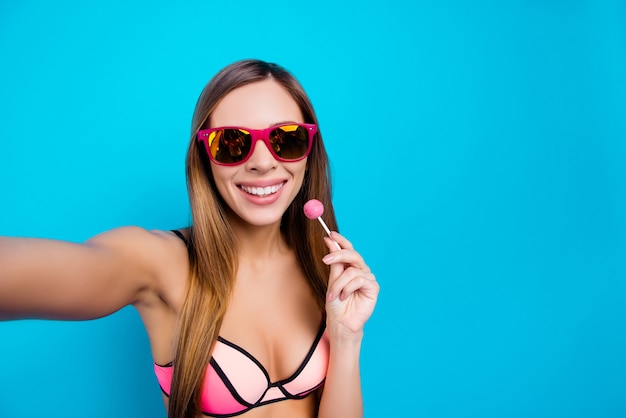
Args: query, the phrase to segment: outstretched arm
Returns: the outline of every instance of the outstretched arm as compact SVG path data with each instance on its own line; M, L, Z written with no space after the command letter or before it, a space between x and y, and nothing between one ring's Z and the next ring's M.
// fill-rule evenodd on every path
M328 247L331 252L322 261L331 266L326 303L327 326L330 340L330 359L319 411L319 418L338 417L350 418L363 416L363 406L360 375L360 353L364 325L371 315L376 304L379 288L375 278L361 256L353 248L352 244L336 232L332 232L331 236L335 243L326 237ZM335 242L340 245L341 250L337 249Z
M155 290L157 270L152 262L159 259L158 252L162 251L158 234L134 227L124 227L101 234L81 244L45 239L0 237L0 319L38 318L45 319L67 319L71 320L92 319L107 315L138 301L143 291Z

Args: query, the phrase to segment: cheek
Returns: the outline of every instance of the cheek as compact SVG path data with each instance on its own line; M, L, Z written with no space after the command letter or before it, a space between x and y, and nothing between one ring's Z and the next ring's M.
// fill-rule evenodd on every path
M228 167L221 166L211 163L211 171L217 190L223 198L225 196L226 186L230 181L232 177L231 169Z
M301 188L303 180L308 169L308 165L305 159L303 161L296 163L298 166L293 168L292 173L292 174L294 178L297 183L297 187L298 191Z

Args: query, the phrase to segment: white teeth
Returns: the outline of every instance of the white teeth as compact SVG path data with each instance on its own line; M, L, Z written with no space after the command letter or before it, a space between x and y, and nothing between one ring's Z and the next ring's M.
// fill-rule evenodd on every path
M240 186L241 189L250 194L256 195L262 197L275 193L283 186L283 183L271 186L261 187L256 187Z

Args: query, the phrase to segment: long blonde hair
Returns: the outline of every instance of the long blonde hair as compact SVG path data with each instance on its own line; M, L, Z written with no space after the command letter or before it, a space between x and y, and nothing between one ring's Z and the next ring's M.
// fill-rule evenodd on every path
M288 72L278 65L257 60L243 60L230 65L219 72L204 88L196 105L193 117L190 143L186 161L187 184L191 207L192 223L189 240L190 273L188 278L186 298L180 315L168 417L173 418L196 418L200 412L199 401L203 378L227 308L238 266L237 251L233 231L227 220L227 206L217 191L205 151L196 140L197 131L209 127L211 114L224 96L238 87L271 78L278 82L289 92L300 108L306 123L318 123L311 103L298 81ZM329 270L320 260L327 252L319 226L305 217L302 208L308 199L317 198L325 205L324 218L330 229L338 229L331 200L331 184L328 159L319 129L306 163L307 169L301 189L283 216L282 225L288 243L294 250L318 302L319 308L323 310Z

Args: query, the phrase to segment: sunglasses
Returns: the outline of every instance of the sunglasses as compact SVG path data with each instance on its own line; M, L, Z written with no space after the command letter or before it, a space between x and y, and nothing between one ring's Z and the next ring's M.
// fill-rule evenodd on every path
M209 158L215 163L221 165L235 165L244 163L253 153L255 145L259 139L263 141L276 160L284 162L293 162L305 158L310 152L314 136L317 131L317 126L313 124L297 123L286 123L259 130L240 127L222 127L200 130L196 139L204 143Z

